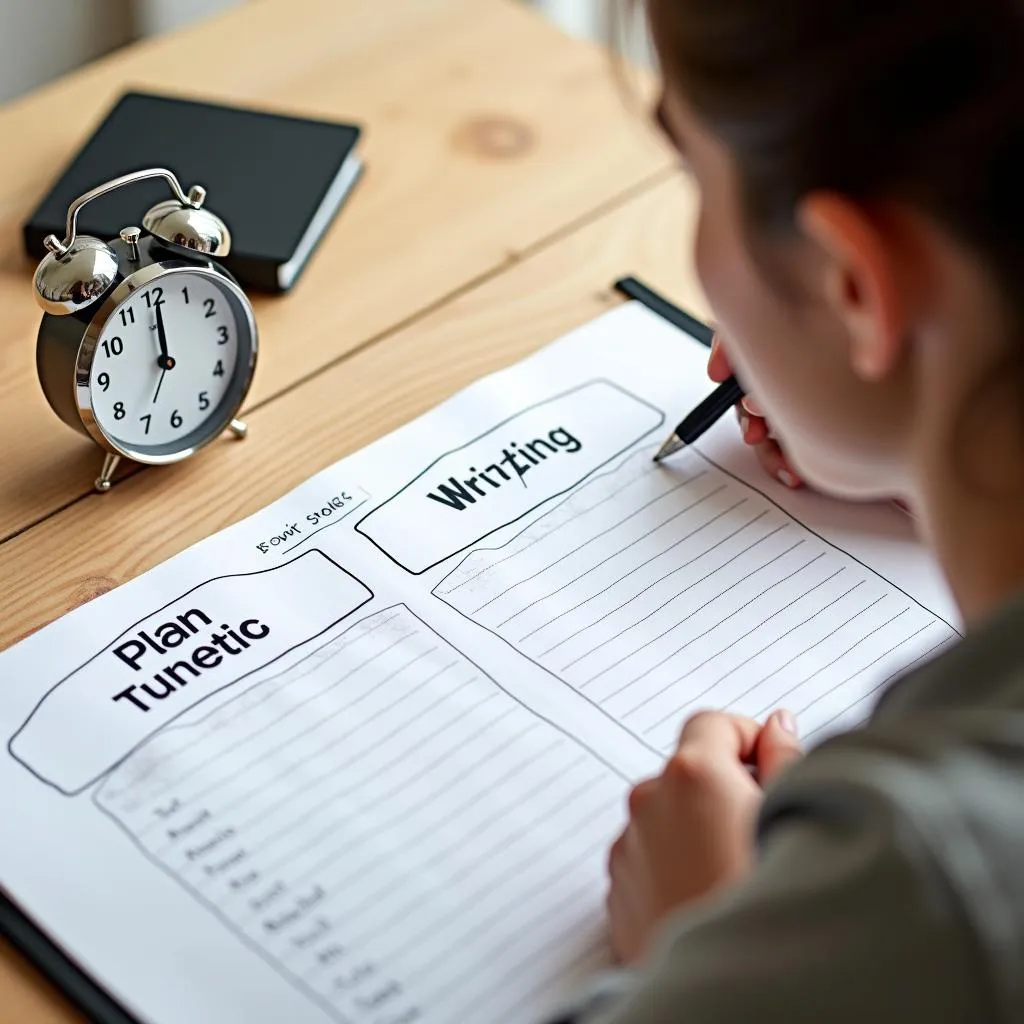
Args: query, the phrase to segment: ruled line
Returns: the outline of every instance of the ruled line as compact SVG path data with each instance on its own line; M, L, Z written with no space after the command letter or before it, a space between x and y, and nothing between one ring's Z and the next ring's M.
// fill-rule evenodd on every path
M617 689L604 697L602 701L608 701L624 692L691 646L760 600L773 589L785 583L790 582L824 556L824 553L819 553L799 568L771 583L716 621L702 632L696 634L679 646L670 651L646 671L623 684ZM664 690L656 692L633 710L638 710ZM682 620L684 622L706 608L706 603ZM631 712L625 712L626 717Z
M400 735L418 722L421 718L465 689L475 681L475 677L471 677L436 699L426 709L403 722L381 737L380 743L386 742ZM327 770L311 779L303 778L300 782L306 792L344 771L357 765L366 757L377 749L375 745L337 764L332 764ZM238 826L245 830L294 800L294 790L272 803L261 805L258 812ZM442 734L487 703L495 696L490 695L476 704L469 707L439 728L432 738ZM316 810L312 810L297 818L291 819L280 831L285 833L304 823ZM242 798L231 803L227 809L232 813L254 796L263 792L262 788L256 788ZM407 759L407 754L403 753L377 770L377 778ZM332 742L332 747L349 737L358 734L370 720L358 724ZM331 801L350 795L358 787L353 787L332 793ZM406 696L419 691L443 673L439 672L421 683ZM276 840L277 833L261 840L261 847L265 850ZM501 720L501 714L482 727L482 731ZM393 708L382 709L381 716Z
M429 859L418 863L419 870L427 870L446 858L455 850L462 849L467 839L476 839L487 832L501 818L559 783L559 775L546 775L540 782L523 794L522 799L492 812L487 818L465 834L457 837L446 846L438 848ZM352 885L362 880L363 871L356 871L342 878L330 880L331 891L320 906L322 910L339 898L349 894ZM453 812L445 819L409 837L409 843L417 843L426 840L443 825L448 825L460 812ZM376 906L381 892L390 891L395 887L393 874L387 884L379 888L373 901L364 900L359 910L364 913ZM477 794L477 798L459 810L463 813L484 798L492 799L499 788L490 792ZM358 912L343 905L341 909L342 916L347 920L358 919ZM611 839L607 835L590 852L606 848ZM302 951L294 951L282 957L286 962L300 955ZM372 870L387 868L385 864L375 860ZM585 788L589 788L597 784L597 780L592 779ZM336 857L326 858L321 868ZM539 867L535 853L534 870ZM445 919L450 918L446 910ZM575 844L580 839L576 835Z
M665 575L642 588L624 602L589 625L571 634L543 652L539 656L544 657L582 633L587 631L666 579L697 561L761 518L757 516L743 524L731 534L687 561L678 566ZM726 516L745 502L738 500L737 502L713 516L663 550L615 580L605 589L604 593L623 582L636 572L662 557L677 546ZM560 615L548 620L541 628L545 628L564 615L587 603L589 599L569 609ZM560 592L563 587L534 602L528 607L533 607ZM507 622L528 609L524 609L504 621ZM699 502L687 507L684 511L688 511L696 506ZM717 493L717 490L705 497L710 497ZM617 554L627 549L621 549ZM499 627L505 624L500 622Z
M566 979L573 979L579 971L582 976L577 985L593 971L582 969L592 960L595 966L612 962L611 948L607 939L602 936L591 942L567 964L558 966L549 973L549 979L545 985L528 993L517 993L518 997L511 1005L492 1004L495 1010L502 1012L502 1019L507 1019L507 1015L521 1009L532 1001L536 1002L547 996L553 987L565 987ZM501 989L504 994L509 989ZM528 960L524 966L529 966Z
M370 697L413 665L435 652L436 647L418 653L412 658L351 701L342 705L300 732L261 752L229 774L218 779L205 788L188 796L191 801L201 801L220 788L264 762L278 755L300 740L323 728L348 711ZM370 721L375 720L402 702L408 694L402 694L391 704L378 710L368 719L362 721L359 727L364 727ZM280 769L276 778L282 778L317 755L306 755L305 760L290 767ZM332 739L318 752L326 752L336 741ZM283 719L278 719L259 732L268 731ZM417 686L422 687L429 681L424 679ZM303 703L302 707L308 708L310 703ZM341 679L334 686L340 685Z
M908 671L921 662L927 659L937 651L948 646L955 641L957 637L947 637L931 647L907 666L904 671ZM805 742L809 741L813 736L821 734L833 723L844 715L850 709L840 709L829 718L821 722L803 737ZM887 678L875 685L865 694L859 703L866 703L875 693L889 685L891 680Z
M551 625L555 622L584 606L603 594L609 588L607 587L573 605L549 619L528 633L519 638L520 643L524 642L539 632ZM644 568L676 546L694 535L708 523L705 523L676 541L671 545L642 562L613 582L610 586L615 586L629 578L630 576ZM541 599L542 602L555 595L582 577L577 577L575 579L547 595L546 597ZM702 501L713 496L719 492L717 490L710 493L698 501L693 503L681 511L688 511L695 507ZM540 654L541 658L554 649L554 647ZM738 503L725 511L730 511L741 503ZM625 549L621 549L616 555L621 554ZM612 556L603 561L610 561ZM649 533L644 535L641 539L649 535ZM540 603L539 601L533 604Z
M163 745L160 734L133 758L156 769L152 777L124 787L110 812L153 859L214 908L219 917L298 984L308 985L346 1020L357 1012L360 991L368 1001L393 978L402 1001L394 1010L425 1005L425 989L462 970L485 944L497 944L521 961L531 928L579 928L603 873L603 852L621 827L624 779L574 738L529 709L403 608L386 628L394 635L348 630L288 671L292 685L243 716L231 700L211 712L193 763L184 763L178 739ZM555 970L550 959L520 964L510 999L548 990ZM110 777L114 788L138 776L130 758ZM422 977L424 959L436 959L430 978Z
M351 825L351 819L346 815L335 820L325 829L310 837L303 837L302 844L292 848L285 854L265 867L266 873L271 874L281 868L290 861L312 849L319 849L325 840L339 831ZM372 837L374 833L366 832L352 839L348 839L340 846L332 848L310 869L295 879L300 882L309 876L310 872L321 868L347 850ZM486 762L490 757L498 755L524 735L536 727L529 724L525 729L491 750L485 750L469 767L469 771ZM444 792L449 783L446 779L444 784L437 788L430 796L435 797ZM476 792L466 805L459 805L458 812L467 809L480 794ZM404 812L391 819L380 828L395 824L404 816ZM526 766L527 762L515 766L520 769ZM324 810L326 804L318 809ZM371 799L370 803L378 802Z
M820 616L864 584L863 579L789 629L775 637L752 654L712 681L691 699L698 700L716 688L724 681L788 636L810 623ZM763 620L753 629L742 635L736 642L752 635L754 631L775 616L790 611L792 604L785 606ZM844 566L836 573L801 595L800 599L809 596L817 587L829 582L845 569ZM695 667L694 671L702 667L729 649L727 645ZM678 677L674 682L679 682L684 677Z
M878 654L889 634L871 630L853 652L842 653L841 631L874 619L880 602L916 608L913 619L903 618L908 635L920 625L919 614L947 633L955 630L863 563L804 526L773 501L695 452L683 453L683 473L706 470L697 487L681 486L651 510L651 491L661 490L663 469L652 468L646 459L627 460L613 474L617 497L592 516L584 496L572 513L573 529L560 532L523 562L515 550L472 551L465 561L473 566L474 596L469 600L442 581L434 592L472 621L494 633L570 687L655 752L667 724L697 702L730 709L775 695L775 690L810 686L826 694L807 709L811 726L834 705L857 706L872 683L870 669L847 679L850 660L869 650L876 667L888 658L912 660L927 633L914 634L893 652ZM629 532L629 542L603 537L604 524L611 519ZM539 516L529 529L545 536L546 517L570 514L565 507ZM693 509L693 519L668 518L673 510ZM671 532L667 541L645 539L663 527ZM785 678L797 665L800 681Z
M777 696L775 703L784 701L787 697L816 676L821 674L824 670L836 664L852 651L865 642L881 630L907 613L910 608L905 608L895 615L856 640L855 642L833 658L823 666L815 670ZM771 704L757 713L762 714L766 711L772 709Z
M769 680L777 676L786 668L829 640L856 619L884 600L885 594L874 601L860 608L856 612L818 640L798 650L784 663L760 678L741 693L731 698L724 706L726 710L737 707L744 698L757 691ZM644 731L649 734L664 724L671 718L676 717L681 709L676 708L662 716L659 720ZM808 678L812 678L835 662L833 661L820 669L816 669Z
M214 717L214 721L205 729L197 731L198 726L177 726L166 729L162 737L165 741L172 735L181 734L183 746L146 766L146 770L132 779L131 785L139 785L174 757L190 750L244 716L254 711L278 694L283 686L307 677L316 670L322 662L316 661L316 656L338 642L329 640L308 655L304 662L309 662L309 667L295 675L296 667L277 673L254 685L251 690L239 695L228 702L235 711L234 717ZM341 653L351 644L394 621L398 615L391 615L376 623L360 636L338 646L328 657L333 657ZM123 787L119 790L105 789L106 798L111 801L121 799L126 791ZM250 700L250 693L267 687L258 700ZM202 770L205 765L190 765L190 772ZM217 715L216 710L207 715L203 721Z
M591 573L628 551L684 514L719 492L713 491L656 524L644 533L630 541L576 576L569 579L554 590L533 601L522 609L498 623L499 628L516 618L526 610L546 601L572 586ZM709 525L732 508L707 521L693 531L669 546L662 554L673 548ZM523 582L536 578L564 561L577 552L571 552L557 559ZM630 572L637 571L648 563L642 563ZM740 501L734 507L744 503Z
M538 922L545 917L557 918L559 913L568 905L578 900L592 891L592 880L588 877L585 882L571 889L568 894L554 904L546 905L532 915L520 926L518 934L512 935L511 940L533 932ZM454 975L445 977L445 987L457 990L467 977L479 970L480 964L494 955L494 945L487 947L481 956L473 958L463 957L462 961L470 960L468 966ZM432 974L431 969L444 960L444 956L437 956L410 976L410 984L414 984L423 977ZM563 941L576 926L574 921L569 929L557 936L557 941ZM545 951L553 945L553 941L537 948L534 952L538 954ZM521 961L514 963L510 971L521 965Z
M495 923L512 909L531 905L531 901L538 895L546 891L554 884L577 872L580 866L591 859L604 848L606 842L603 838L583 850L578 859L561 864L536 880L528 887L520 890L484 917L473 921L469 929L458 936L457 942L460 947L473 948L473 941L492 932ZM429 972L451 954L451 946L441 948L426 964L420 967L420 972ZM554 916L558 908L557 904L542 906L540 912L536 917ZM572 893L582 893L589 889L591 880L587 879L586 886L577 886Z
M633 649L586 680L585 685L589 685L633 656L641 650L651 646L670 634L698 613L771 565L783 558L805 542L801 539L779 554L774 556L745 574L733 583L713 595L702 603L692 612L641 646ZM632 630L690 590L709 579L724 567L725 563L676 594L652 611L650 615L636 621L596 646L592 650L569 664L578 663ZM784 528L780 528L746 547L740 554L745 554ZM740 556L738 555L730 559L730 563Z
M520 580L501 591L478 608L473 611L477 614L492 603L523 584L531 581L537 577L590 545L601 538L615 531L637 513L635 511L622 520L608 527L576 547L565 553L554 562L549 564L526 578ZM685 482L642 505L640 509L645 509L685 486Z
M376 923L372 931L358 935L354 940L358 945L387 933L402 919L411 919L410 915L434 894L423 890L415 900L402 904L386 918ZM489 858L501 849L504 853L527 837L521 833L511 839L501 835L493 845L479 851L476 862L468 872L460 872L458 879L461 886L474 873L492 866ZM598 780L592 777L538 816L534 824L540 825L559 815L587 791L594 788ZM476 905L484 895L495 891L495 878L487 875L484 882L468 893L449 911L449 920L458 920L462 911ZM551 835L551 840L556 847L566 838L584 830L586 824L594 825L594 808L587 806L583 815L572 819ZM529 849L511 868L502 868L498 882L504 884L515 879L522 872L528 872L537 856L534 850ZM404 945L392 950L393 955L400 955L428 935L431 930L423 929L411 936ZM602 833L601 844L605 844L608 838ZM357 907L352 912L357 914L361 908Z
M513 961L489 986L490 991L501 991L509 979L554 948L561 948L578 927L570 914L566 915L571 923L560 930L552 937L543 943L532 945L526 954ZM482 956L475 957L469 967L452 977L445 977L445 986L449 992L458 992L468 978L480 971L481 965L494 955L494 947L489 945ZM554 906L548 909L548 914L553 918L586 895L590 886L589 879L587 884L575 887ZM521 928L519 934L535 934L537 925L546 914L542 913L529 918ZM466 1019L460 1013L476 999L457 1004L452 1020ZM423 977L421 973L413 976L413 982Z
M271 720L253 732L242 737L228 748L219 749L204 761L190 765L189 770L181 776L167 782L157 792L147 795L150 799L163 795L179 787L184 781L199 774L211 765L222 759L254 738L279 725L279 723L292 714L299 712L306 705L298 704L280 716ZM321 693L335 689L365 667L361 664L327 686ZM398 646L410 637L406 636L395 641L382 651L367 660L366 665L382 656Z
M597 953L603 949L610 953L610 947L605 939L599 938L592 941L567 964L552 964L548 958L548 982L543 988L537 989L525 996L521 995L511 1006L505 1007L503 1013L507 1014L520 1007L530 999L535 1001L551 989L552 985L571 975L589 960L595 959ZM538 959L547 957L552 948L563 949L575 935L575 928L559 935L533 950L498 977L497 984L492 985L489 990L497 1010L497 999L511 992L519 994L516 988L507 984L509 977L531 967ZM503 1020L508 1018L503 1015Z
M763 684L780 673L802 657L828 641L852 622L885 600L886 595L881 595L872 601L860 607L851 615L839 623L813 643L794 651L790 658L759 679L733 698L728 706L734 706L745 697L756 691Z
M585 847L576 859L556 864L552 870L533 879L524 887L501 884L495 886L495 879L489 878L486 885L479 887L451 908L448 923L460 924L467 919L472 921L470 932L458 933L447 941L446 953L454 946L463 944L481 932L490 932L499 919L505 916L511 908L525 902L548 889L553 883L578 870L581 864L591 860L607 848L607 837L602 834ZM535 852L530 851L502 875L499 883L513 882L525 874L536 876ZM400 956L417 946L426 938L434 937L435 943L438 933L434 928L418 930L400 946L389 950L389 955ZM462 913L472 907L479 909L485 897L493 897L497 892L505 898L483 918L474 915L470 918ZM552 836L553 839L570 834L568 829ZM587 787L592 788L596 780L590 780Z
M623 712L624 717L630 717L673 686L681 682L688 676L694 675L700 670L760 630L773 619L788 612L798 603L811 595L814 591L833 580L842 572L842 568L802 593L794 600L754 623L752 627L709 655L636 705ZM708 684L705 689L690 697L688 703L698 700L723 680L798 629L806 625L856 588L856 584L842 595L815 611L808 617L777 636L752 655L749 656L718 679ZM706 632L717 628L720 622ZM807 563L804 568L813 563Z
M507 555L489 564L482 570L452 586L446 593L451 593L472 582L485 573L490 572L497 566L518 556L538 543L550 537L566 526L571 524L574 520L570 518L565 520L549 531L539 535ZM692 477L678 483L659 494L643 507L649 507L703 475L705 471L701 470ZM589 513L612 500L632 485L632 481L628 480L588 509ZM632 513L605 531L610 532L620 526L636 513Z
M819 694L795 713L802 714L862 673L876 664L882 661L893 653L899 648L932 627L935 623L928 623L906 636L863 666Z

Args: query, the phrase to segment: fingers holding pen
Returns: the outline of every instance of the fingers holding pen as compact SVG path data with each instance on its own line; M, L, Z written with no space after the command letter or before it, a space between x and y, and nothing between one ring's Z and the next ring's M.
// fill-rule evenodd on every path
M786 458L781 446L771 433L763 419L751 418L749 428L743 433L743 439L753 448L764 471L784 486L795 490L804 485L804 481ZM740 413L740 423L743 417Z
M766 472L788 488L795 489L804 486L800 476L793 468L773 433L770 425L764 416L764 411L755 398L747 395L736 405L736 413L744 442L754 449L759 461ZM716 333L713 339L708 364L708 374L712 381L720 384L733 375L733 369L721 337Z
M727 356L720 336L716 333L713 338L708 364L708 375L714 383L723 383L734 374Z

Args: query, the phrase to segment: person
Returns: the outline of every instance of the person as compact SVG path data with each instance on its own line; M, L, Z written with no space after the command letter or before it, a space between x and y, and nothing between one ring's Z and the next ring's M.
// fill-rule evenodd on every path
M963 639L891 684L864 725L799 754L791 716L781 710L763 724L709 710L684 723L675 755L630 794L628 824L610 852L608 906L611 938L622 965L570 1009L566 1020L620 1024L947 1022L1024 1020L1024 294L1024 2L1007 0L649 0L644 5L662 83L656 118L695 179L700 198L694 261L720 333L709 368L716 381L734 371L757 405L740 411L746 437L779 479L857 501L896 497L907 504L949 583L962 617Z

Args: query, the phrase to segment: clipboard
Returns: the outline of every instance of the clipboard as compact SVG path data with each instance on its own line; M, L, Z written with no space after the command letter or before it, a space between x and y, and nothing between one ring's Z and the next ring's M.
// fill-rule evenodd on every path
M40 928L4 891L0 888L0 935L23 955L93 1024L143 1024L106 991ZM614 282L613 288L626 298L639 302L707 347L711 345L714 332L708 325L678 307L633 276L624 276Z

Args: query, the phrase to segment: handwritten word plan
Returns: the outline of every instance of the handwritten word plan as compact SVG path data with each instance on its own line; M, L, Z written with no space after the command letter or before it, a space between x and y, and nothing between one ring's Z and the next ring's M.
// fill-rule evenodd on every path
M654 315L630 303L563 337L525 362L482 380L416 422L327 468L276 502L0 653L0 821L0 886L27 921L137 1021L155 1024L541 1024L610 962L605 913L607 851L624 826L629 787L660 767L688 713L716 706L762 719L780 705L794 710L809 744L862 722L888 684L958 640L951 602L904 516L891 509L849 509L766 482L726 422L665 466L650 461L675 417L706 394L705 349Z
M375 614L326 641L285 673L270 677L191 726L170 729L107 777L96 802L153 858L264 952L316 1000L349 1016L385 1003L396 1019L420 1019L425 1004L443 1019L457 1020L482 1001L506 1012L543 1010L543 997L607 956L598 903L607 837L615 825L621 780L575 740L518 703L401 605ZM407 872L408 850L416 850L416 872Z

